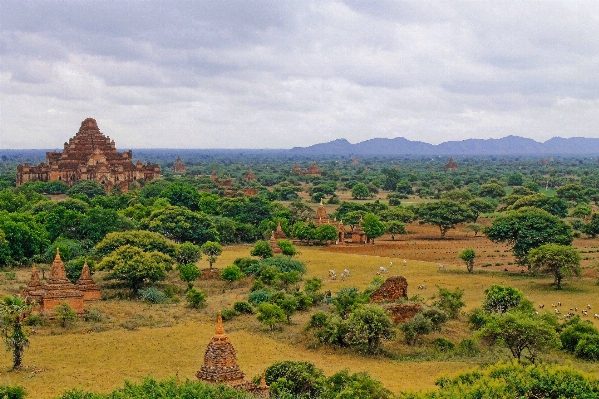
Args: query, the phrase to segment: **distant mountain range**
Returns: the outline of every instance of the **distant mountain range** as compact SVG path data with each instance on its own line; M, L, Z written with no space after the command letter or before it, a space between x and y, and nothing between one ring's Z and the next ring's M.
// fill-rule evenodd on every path
M599 155L599 138L585 138L581 137L569 138L555 137L545 142L538 142L532 139L512 135L499 139L469 139L461 141L450 141L435 145L418 141L413 141L400 137L392 139L380 138L370 139L353 145L345 139L338 139L330 142L318 144L307 147L294 147L289 151L296 155L378 155L382 156L401 155L526 155Z

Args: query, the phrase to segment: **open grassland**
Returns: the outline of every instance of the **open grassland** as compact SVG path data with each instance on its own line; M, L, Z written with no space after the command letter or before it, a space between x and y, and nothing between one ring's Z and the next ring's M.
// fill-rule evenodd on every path
M88 308L100 310L104 316L101 322L78 322L69 329L64 329L53 322L35 328L30 347L25 352L24 363L27 368L19 372L9 372L11 357L7 351L0 359L0 383L20 384L27 388L32 398L51 398L72 387L105 392L120 387L125 379L137 381L146 376L162 378L178 375L181 379L195 379L194 374L202 365L204 350L214 331L216 313L221 309L230 308L234 302L246 300L250 283L248 279L231 284L218 280L197 281L195 285L208 293L208 306L199 312L186 308L183 302L151 306L139 301L111 299L92 304ZM465 267L458 263L456 252L483 239L468 237L460 239L461 232L452 232L447 240L432 239L434 231L427 236L427 227L410 226L411 234L395 243L385 240L377 240L376 245L321 247L299 246L299 259L307 264L308 277L317 276L324 280L324 289L334 293L345 286L367 287L382 265L389 270L389 275L403 275L409 281L409 296L419 295L431 303L437 287L463 288L466 311L481 305L485 289L494 284L504 284L519 288L536 304L544 303L550 312L552 303L562 302L562 314L570 308L592 306L591 315L599 310L599 289L594 278L571 279L565 282L563 291L555 291L550 277L521 275L517 267L513 273L502 272L503 268L477 266L474 274L466 273ZM258 323L255 316L240 316L224 324L225 328L237 350L239 364L248 377L256 376L276 360L310 360L329 375L344 368L354 371L367 371L393 391L431 389L440 374L453 373L509 357L505 352L485 352L479 357L469 358L433 356L422 347L407 347L400 334L396 340L385 344L389 357L365 357L349 351L316 346L302 331L310 314L301 313L294 316L292 325L285 325L282 330L272 333ZM463 315L460 320L448 323L441 332L425 337L426 343L441 335L455 342L472 337ZM29 270L17 270L16 279L1 272L0 287L3 293L14 293L27 282ZM238 257L249 255L250 246L226 247L215 267L222 268ZM587 371L598 372L599 368L592 363L584 363L561 354L550 354L546 361L570 362ZM338 275L347 267L352 275L344 281L328 279L328 269L336 270ZM167 285L184 288L174 273ZM597 240L583 240L588 248L597 246ZM448 270L439 272L437 265L441 260ZM435 252L448 252L440 260ZM199 261L199 267L207 267L207 261ZM115 291L106 288L105 295L112 295ZM426 285L426 290L417 290L418 285ZM409 245L410 239L418 241Z

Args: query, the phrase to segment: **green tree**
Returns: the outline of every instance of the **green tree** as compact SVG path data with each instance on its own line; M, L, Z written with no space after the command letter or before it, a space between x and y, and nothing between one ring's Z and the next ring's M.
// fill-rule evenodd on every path
M564 277L575 276L581 276L580 262L581 258L577 250L570 246L551 244L546 244L531 250L528 255L528 261L533 271L538 271L553 274L554 278L554 283L557 289L561 289L561 282Z
M184 182L176 182L171 184L162 190L159 195L160 197L168 199L169 203L174 206L181 207L185 207L192 211L199 211L200 195L197 189L193 186Z
M495 183L487 183L489 184L484 184L480 186L479 191L479 196L481 197L500 198L505 196L506 194L504 187L499 184Z
M524 299L524 296L521 291L513 287L496 285L492 285L489 289L485 290L485 298L483 304L483 309L488 313L504 313L510 310L510 309L518 307Z
M500 343L507 347L511 352L514 358L519 362L524 351L528 351L528 359L534 364L540 352L552 349L559 347L560 343L555 328L540 317L519 312L508 312L504 314L492 316L481 330L478 335L491 344Z
M229 265L223 269L221 273L221 277L225 280L231 282L241 279L244 275L243 273L237 265Z
M528 195L520 198L507 208L509 210L515 210L526 207L533 207L542 209L557 217L567 217L568 205L563 199L555 197L551 197L544 194L536 194Z
M562 245L570 245L573 239L571 227L560 219L543 210L535 208L522 208L518 210L507 212L506 214L495 218L491 226L485 230L486 236L492 241L496 243L506 243L511 246L514 255L520 264L526 264L528 252L532 249L548 243L554 243Z
M271 394L274 396L282 396L286 394L293 398L302 399L307 399L319 397L326 388L326 378L322 370L315 367L312 363L304 361L280 361L273 364L265 370L265 375L266 383L271 386Z
M454 229L457 224L465 222L473 218L472 213L468 208L455 202L447 200L442 200L434 202L426 203L419 206L416 211L420 224L430 224L436 226L440 229L441 237L445 237L446 232L450 229Z
M147 220L147 224L148 230L157 232L174 241L180 243L188 241L194 244L200 245L208 241L218 241L218 234L210 217L204 213L198 212L194 212L184 207L178 206L171 206L154 211Z
M258 321L270 327L271 331L274 331L277 325L285 321L286 317L284 312L278 305L264 302L258 306Z
M567 201L572 201L578 203L589 203L590 199L589 191L580 184L575 183L573 184L567 184L558 188L556 192L557 197L563 199Z
M481 213L492 213L495 209L495 205L488 201L479 198L475 198L470 200L466 203L466 207L472 212L473 217L472 222L476 223Z
M210 268L211 270L213 265L217 260L218 256L222 255L222 247L219 243L215 242L207 241L201 246L201 250L203 254L207 256L207 260L209 261Z
M251 257L252 256L256 256L262 259L265 259L273 256L274 254L269 242L268 242L261 240L256 242L253 248L250 252Z
M301 241L308 241L315 238L315 232L316 226L312 223L307 223L299 221L294 224L292 230L293 237L297 238Z
M278 240L277 243L281 249L282 253L287 256L292 257L294 256L298 253L294 245L288 240Z
M522 173L515 173L508 176L507 183L510 186L522 186L524 183L524 177Z
M467 204L471 200L474 198L471 192L467 190L452 190L446 192L441 195L441 199L449 200L463 204Z
M102 184L92 180L78 180L67 192L68 195L71 196L75 194L82 194L86 196L91 199L97 196L101 196L106 195L106 191Z
M185 242L177 246L175 256L175 260L180 264L194 264L201 259L201 247L198 246L189 242Z
M460 259L461 259L466 263L467 269L469 273L472 273L474 268L474 263L476 255L474 249L470 248L465 248L459 255Z
M443 311L447 313L450 318L454 319L458 318L460 311L465 305L462 299L464 291L458 288L452 291L446 288L439 288L438 299L434 303L434 305Z
M417 315L401 324L399 327L404 334L404 336L408 345L414 345L418 341L419 337L423 335L430 334L433 330L433 325L431 321L425 317L420 312Z
M69 304L69 303L63 301L59 305L54 308L54 313L55 317L60 323L63 328L66 328L70 322L77 320L77 314Z
M167 271L171 270L173 261L168 255L156 251L152 252L145 252L139 248L130 245L126 245L116 249L114 252L103 258L97 267L100 270L109 270L107 278L120 280L128 286L135 293L147 283L152 283L163 280L167 277Z
M368 239L370 239L374 246L374 240L379 237L383 235L386 229L385 224L379 220L379 219L374 213L368 213L364 216L362 226L366 235Z
M316 228L315 234L315 238L325 243L329 241L336 241L338 237L337 236L337 228L331 225L327 224L322 224Z
M48 238L48 234L44 227L35 221L31 215L27 213L9 213L5 211L0 211L0 229L4 234L4 261L12 263L21 263L26 262L34 256L43 254L49 242Z
M395 235L402 234L408 234L406 227L404 223L397 221L393 220L386 223L386 232L390 234L393 240L395 239Z
M332 299L332 303L334 307L337 312L343 319L347 319L350 313L361 305L369 302L369 297L360 292L357 288L353 287L345 287L340 290Z
M381 346L382 340L388 340L395 337L394 325L392 321L382 308L374 306L365 305L359 307L353 311L347 320L348 333L346 335L345 339L348 344L359 348L366 353L375 353L379 351Z
M105 256L113 252L118 248L126 245L130 245L141 249L146 252L158 251L173 257L177 257L178 246L158 233L140 230L133 230L135 231L117 232L107 234L94 248L95 254L101 257Z
M591 216L592 212L592 208L590 205L586 204L579 204L570 212L569 216L582 219L586 219Z
M202 291L195 288L192 288L186 292L186 300L189 307L196 309L200 309L206 307L206 297L207 297L206 293Z
M359 372L351 375L347 369L338 372L327 379L327 388L320 398L325 399L362 399L366 398L371 399L394 399L395 395L383 386L381 382L372 378L367 372Z
M370 197L371 195L370 191L366 185L367 184L361 183L357 183L352 189L352 197L356 199L365 199Z
M194 281L201 276L201 271L195 264L191 263L187 263L178 265L180 279L187 284L188 288L186 289L188 290L192 289Z
M593 238L595 238L599 233L599 214L596 213L591 216L591 220L586 224L584 224L582 228L582 232Z
M7 351L12 351L13 355L13 370L17 370L21 369L22 363L22 358L25 348L29 346L29 341L22 327L23 321L31 311L32 306L26 303L25 300L17 296L4 296L0 302L0 315L2 318L2 330Z

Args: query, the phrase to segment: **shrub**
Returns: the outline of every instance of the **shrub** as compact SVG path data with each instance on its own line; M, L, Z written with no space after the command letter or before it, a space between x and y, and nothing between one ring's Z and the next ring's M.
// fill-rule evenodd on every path
M426 307L422 309L421 314L430 321L432 326L433 330L437 331L441 331L441 325L447 321L448 317L446 313L436 307Z
M457 287L454 291L444 288L439 288L439 299L435 302L435 306L442 310L446 312L449 317L453 319L457 318L461 309L466 305L462 300L463 295L464 291Z
M262 303L268 302L272 294L271 291L264 289L260 289L250 293L248 297L248 300L252 305L257 306Z
M295 271L302 275L306 273L306 269L305 264L297 260L292 259L286 256L278 255L261 261L260 264L262 268L266 267L271 266L275 267L280 273Z
M291 257L295 256L298 253L294 245L288 240L279 240L281 241L277 241L277 243L282 251L283 255Z
M154 287L149 287L146 289L142 289L138 290L138 294L143 301L148 302L153 304L157 304L164 303L167 297L165 293L161 291Z
M193 288L193 282L201 276L201 271L195 264L191 263L185 264L179 264L179 276L182 281L187 283L189 289Z
M278 305L269 303L261 303L258 307L258 321L270 327L273 332L278 324L284 322L287 318L284 311Z
M479 349L477 344L476 343L473 339L463 339L458 345L456 349L457 353L469 356L474 356L479 353Z
M41 316L39 312L31 312L24 320L24 324L30 326L39 326L43 324L44 320L42 316Z
M325 385L326 379L322 370L317 368L312 363L303 361L282 361L275 363L266 369L265 373L266 381L271 387L271 395L277 397L286 394L298 399L317 398L325 389Z
M265 241L259 240L261 241L257 241L254 247L250 252L250 255L258 257L262 259L270 258L274 255L269 243Z
M577 320L563 330L560 335L560 340L562 344L562 348L570 353L574 353L577 347L579 342L583 336L591 335L595 335L599 336L599 332L595 326L589 322L580 322L578 318Z
M103 317L100 311L95 309L93 310L87 311L84 316L84 320L88 322L98 322L102 321Z
M575 356L583 359L595 361L599 360L599 335L593 334L583 334L578 342L574 351Z
M221 315L223 320L226 321L233 319L234 317L239 315L239 311L238 313L235 309L225 309L221 311Z
M239 267L235 265L229 265L222 270L221 275L222 278L230 282L232 282L241 279L243 276L243 274Z
M254 312L253 308L252 307L248 302L235 302L233 306L234 310L240 313L241 314L253 314Z
M1 387L0 385L0 398L5 399L25 399L26 395L26 392L24 388L19 386L6 386L2 385Z
M59 321L63 328L65 328L73 321L77 319L77 314L70 305L66 302L62 302L57 306L54 309L55 318Z
M441 337L434 340L433 343L435 350L441 352L448 352L454 349L455 345L454 343L444 338L441 338Z
M429 334L433 329L432 322L421 314L418 314L414 317L406 321L400 325L400 329L404 334L406 341L409 345L415 344L421 335Z
M206 305L206 293L202 291L195 288L191 288L186 294L186 299L189 307L196 309L204 308Z
M489 318L489 316L485 311L480 308L475 308L477 309L472 310L469 316L469 322L473 330L479 330L484 327L487 322Z
M238 258L232 263L237 266L238 266L241 271L246 275L255 275L259 273L260 267L260 263L257 259L249 258Z

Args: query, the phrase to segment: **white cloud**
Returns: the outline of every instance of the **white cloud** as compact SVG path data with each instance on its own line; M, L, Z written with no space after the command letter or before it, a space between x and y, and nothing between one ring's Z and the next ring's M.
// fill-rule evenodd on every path
M354 143L376 137L403 137L435 143L474 137L500 137L511 134L545 140L553 136L598 136L599 68L599 2L537 2L337 1L292 2L224 1L194 2L83 2L66 7L63 2L4 2L0 22L0 92L3 100L0 133L4 148L55 148L74 134L85 117L95 117L103 131L115 139L118 147L283 148L308 145L343 137Z

